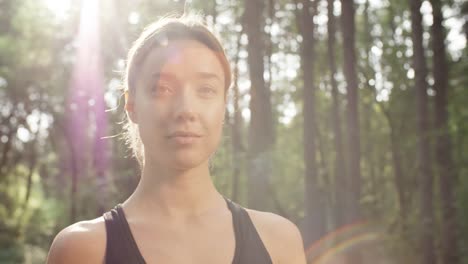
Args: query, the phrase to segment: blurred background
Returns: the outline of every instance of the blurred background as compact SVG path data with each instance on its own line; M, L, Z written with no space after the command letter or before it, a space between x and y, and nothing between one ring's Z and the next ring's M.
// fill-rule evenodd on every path
M224 195L245 206L277 213L295 222L301 229L309 263L434 263L449 264L468 263L468 22L468 3L462 0L295 0L195 0L189 1L147 0L0 0L0 263L43 263L54 236L68 224L98 217L129 196L139 181L139 168L121 137L123 117L122 78L127 51L144 27L169 12L179 14L185 10L204 14L206 24L221 38L231 62L235 78L229 97L223 141L212 160L211 169L216 186Z

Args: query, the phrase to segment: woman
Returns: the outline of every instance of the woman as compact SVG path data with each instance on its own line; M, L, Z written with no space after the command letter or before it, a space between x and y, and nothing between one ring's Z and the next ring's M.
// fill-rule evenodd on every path
M220 143L226 104L226 95L232 79L229 64L220 42L197 18L186 16L180 18L165 18L148 27L134 44L129 53L126 74L126 111L129 122L127 126L129 142L142 167L141 179L133 194L124 202L97 219L76 223L62 230L54 240L49 253L48 263L193 263L253 263L257 264L276 263L303 264L305 259L300 233L293 223L275 214L246 209L223 197L214 187L209 170L209 159Z

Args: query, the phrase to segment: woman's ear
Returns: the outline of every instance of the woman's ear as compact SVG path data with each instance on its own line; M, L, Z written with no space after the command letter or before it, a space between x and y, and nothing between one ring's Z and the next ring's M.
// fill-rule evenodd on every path
M134 100L133 95L132 97L127 89L124 93L125 97L125 110L130 120L134 123L138 123L137 120L137 114L135 110L134 104Z

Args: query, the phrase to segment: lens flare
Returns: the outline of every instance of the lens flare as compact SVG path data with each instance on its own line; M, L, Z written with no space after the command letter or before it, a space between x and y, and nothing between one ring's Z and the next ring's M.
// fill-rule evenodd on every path
M84 175L97 175L96 179L100 194L104 193L102 188L105 186L106 172L109 167L108 149L107 142L103 139L107 133L107 120L105 115L104 86L104 75L102 66L99 25L99 1L93 0L83 0L81 9L79 30L76 41L77 46L75 63L73 69L72 77L68 93L66 114L67 116L67 130L68 142L71 152L71 161L72 175L75 185L78 178Z
M307 263L314 264L322 264L341 263L337 260L341 258L347 253L356 250L360 250L369 246L371 244L381 243L384 237L384 232L377 226L366 221L362 221L344 226L326 235L319 240L310 245L306 250Z
M71 3L71 0L43 0L44 4L57 18L62 19L66 18L69 15Z

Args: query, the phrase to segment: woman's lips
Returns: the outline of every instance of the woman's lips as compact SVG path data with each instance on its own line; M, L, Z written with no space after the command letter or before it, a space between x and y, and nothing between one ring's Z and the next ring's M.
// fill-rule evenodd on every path
M171 133L169 137L170 140L173 141L178 144L183 145L187 145L192 144L201 138L201 135L197 133L184 131L176 131L178 132Z
M180 136L181 137L199 137L202 135L200 134L195 132L187 131L176 131L171 133L170 133L169 137L176 137Z

